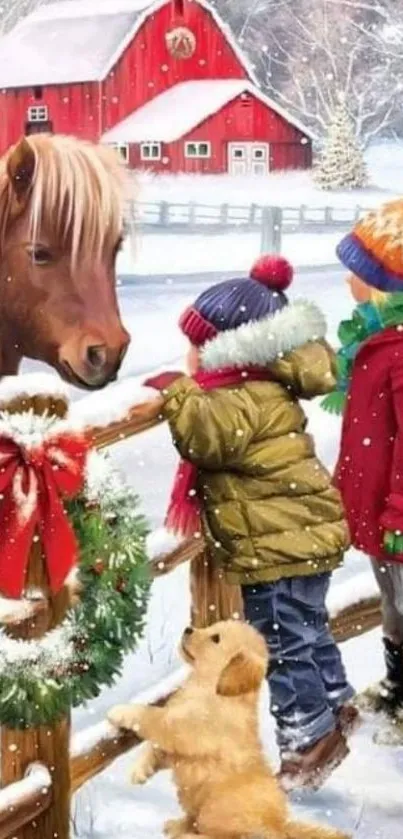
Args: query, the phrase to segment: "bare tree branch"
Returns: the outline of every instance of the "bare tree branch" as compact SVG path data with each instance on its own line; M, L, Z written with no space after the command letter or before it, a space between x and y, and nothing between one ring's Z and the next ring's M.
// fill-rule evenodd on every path
M375 135L403 131L403 114L401 110L402 91L399 79L403 78L403 2L395 0L282 0L254 2L250 0L215 0L218 9L227 19L237 21L236 30L242 31L243 45L250 54L263 85L271 96L285 106L319 136L323 136L342 95L355 125L356 137L365 146Z

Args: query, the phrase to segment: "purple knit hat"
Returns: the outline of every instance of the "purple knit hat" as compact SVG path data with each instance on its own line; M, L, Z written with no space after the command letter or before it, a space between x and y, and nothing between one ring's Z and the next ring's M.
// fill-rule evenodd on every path
M215 337L218 333L233 329L252 321L257 321L274 314L289 303L284 291L293 281L293 269L289 262L282 257L274 255L266 255L259 258L252 268L249 278L224 281L211 287L201 294L192 306L185 310L180 319L179 326L192 344L199 347Z

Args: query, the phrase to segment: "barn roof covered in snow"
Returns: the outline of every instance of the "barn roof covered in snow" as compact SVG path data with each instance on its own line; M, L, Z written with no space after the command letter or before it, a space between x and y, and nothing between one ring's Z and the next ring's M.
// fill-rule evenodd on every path
M120 48L125 48L127 35L143 17L151 0L70 0L41 7L19 23L14 29L0 40L0 87L4 88L67 83L98 80L104 77Z
M146 141L173 142L184 136L238 96L246 93L255 96L307 136L311 136L309 131L264 94L254 85L244 80L206 80L190 81L179 83L156 97L134 112L102 136L103 143L137 143Z
M0 88L4 89L52 84L63 84L102 80L107 76L146 20L168 2L168 0L66 0L42 6L24 19L9 33L0 39ZM194 0L207 10L221 30L250 78L255 81L253 69L238 46L231 32L207 0Z

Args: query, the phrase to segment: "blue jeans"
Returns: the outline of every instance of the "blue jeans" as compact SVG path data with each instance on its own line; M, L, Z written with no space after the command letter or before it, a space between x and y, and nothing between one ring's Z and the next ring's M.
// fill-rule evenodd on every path
M271 710L276 720L278 744L282 752L292 752L307 749L335 728L335 712L355 694L348 682L339 650L330 632L325 601L331 578L331 573L318 575L281 579L276 582L244 586L242 590L246 620L262 633L268 644L271 662L268 676L271 698Z

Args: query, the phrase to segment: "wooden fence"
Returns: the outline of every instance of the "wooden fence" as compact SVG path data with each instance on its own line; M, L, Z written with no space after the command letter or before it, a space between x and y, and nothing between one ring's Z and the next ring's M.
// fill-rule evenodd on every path
M370 210L359 205L348 208L342 208L327 206L310 207L306 205L295 207L252 204L248 205L232 205L228 203L213 205L198 203L171 203L164 201L152 203L138 203L128 202L127 216L130 225L134 229L142 228L143 234L162 233L217 235L229 232L256 232L260 234L262 252L281 252L282 235L291 233L324 232L331 230L348 229Z
M87 736L87 746L79 746L74 736L70 743L70 720L66 719L54 727L16 732L3 728L1 734L2 783L5 788L0 791L0 839L68 839L70 798L82 785L102 771L117 758L138 744L139 740L134 733L118 733L106 722L98 724ZM242 613L240 592L236 587L226 585L223 575L213 568L201 540L193 539L184 543L168 555L152 561L152 570L155 576L167 574L184 562L190 562L190 580L192 599L192 620L194 625L201 626ZM161 422L161 402L157 399L151 402L135 406L124 419L105 427L86 429L92 438L94 446L101 449L152 428ZM338 641L344 641L368 631L380 623L380 605L377 597L359 602L340 612L332 622L332 627ZM34 604L31 613L18 620L18 637L26 637L34 631L37 637L46 631L49 616L45 599ZM28 575L39 583L46 596L47 587L38 546L33 545ZM162 704L167 697L156 697L156 704ZM39 399L41 413L44 406ZM7 627L13 623L10 618Z

